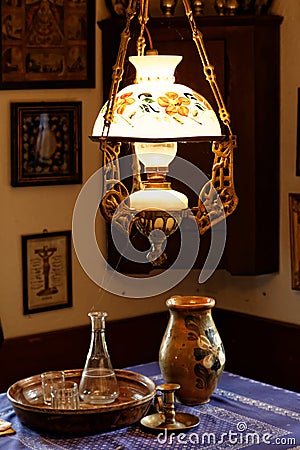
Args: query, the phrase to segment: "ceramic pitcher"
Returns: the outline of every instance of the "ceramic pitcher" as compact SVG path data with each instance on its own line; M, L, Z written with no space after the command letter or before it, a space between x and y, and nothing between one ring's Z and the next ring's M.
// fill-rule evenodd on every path
M182 404L195 405L208 402L217 385L225 364L225 355L224 348L212 317L211 311L215 304L215 300L209 297L191 296L174 296L167 300L166 304L170 312L170 318L160 347L159 358L160 369L164 378L167 383L178 383L181 387L176 393L176 397Z

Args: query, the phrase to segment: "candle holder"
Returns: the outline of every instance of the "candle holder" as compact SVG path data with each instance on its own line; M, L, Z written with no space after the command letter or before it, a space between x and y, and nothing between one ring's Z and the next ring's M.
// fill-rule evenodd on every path
M176 412L175 409L175 399L174 392L180 388L180 385L176 383L165 383L167 384L162 384L156 387L156 392L160 391L161 394L156 393L154 403L157 413L149 415L141 419L140 423L145 427L154 430L186 430L195 427L199 424L199 418L196 416L188 413Z

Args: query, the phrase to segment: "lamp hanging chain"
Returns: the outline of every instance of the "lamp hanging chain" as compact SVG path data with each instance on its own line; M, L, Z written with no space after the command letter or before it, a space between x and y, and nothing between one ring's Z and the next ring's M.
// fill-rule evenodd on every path
M113 66L112 80L106 112L104 118L104 124L102 132L102 138L100 141L100 150L102 150L104 157L104 195L100 203L100 207L102 214L107 220L111 220L118 205L129 195L126 187L120 180L120 171L118 158L120 151L121 142L108 142L107 139L113 118L113 113L117 95L124 71L125 60L127 52L128 45L131 38L130 29L131 21L136 13L136 8L137 0L130 0L126 12L127 19L125 27L121 35L119 48L115 65Z
M197 221L200 234L204 234L209 229L229 215L233 213L238 203L238 198L235 192L234 186L233 167L233 150L237 147L236 136L232 133L230 121L230 116L227 110L217 82L214 67L210 64L204 43L203 36L198 29L188 0L182 0L187 18L191 28L193 41L196 46L203 68L204 75L209 84L217 105L220 119L228 131L228 135L221 142L213 142L212 149L214 156L211 179L204 185L199 195L198 206L192 209ZM222 207L219 202L216 193L221 201Z
M121 34L120 44L117 57L116 62L113 68L112 78L112 82L108 99L107 108L104 119L104 125L102 133L102 137L107 137L109 132L110 125L113 119L113 112L116 98L119 88L120 83L123 77L125 60L127 52L128 45L131 38L130 31L130 25L133 18L136 12L136 0L130 0L126 13L127 17L126 21L126 25L124 29Z
M149 9L149 0L141 0L140 3L139 19L140 27L140 32L139 36L137 40L137 55L139 56L143 56L145 51L146 46L146 42L144 34L149 17L148 11Z
M217 82L215 73L214 68L210 63L208 57L205 47L202 33L198 29L194 18L193 13L188 0L182 0L183 6L184 4L185 13L188 19L191 28L193 40L195 44L202 63L204 73L213 93L216 102L218 107L219 116L221 120L228 130L230 135L232 135L232 132L230 124L230 116L227 110L222 96Z

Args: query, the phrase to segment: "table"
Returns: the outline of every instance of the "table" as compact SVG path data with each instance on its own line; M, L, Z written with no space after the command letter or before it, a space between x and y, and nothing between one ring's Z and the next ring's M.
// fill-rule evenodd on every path
M197 415L200 419L200 425L186 433L174 434L154 433L146 431L138 424L112 432L108 432L97 435L85 437L68 438L54 437L43 435L29 429L21 424L7 398L5 393L0 394L0 417L13 423L13 427L16 431L16 435L0 437L0 450L16 450L27 449L50 450L143 450L170 449L180 450L267 449L277 449L300 450L300 394L238 376L232 373L224 372L218 386L209 403L195 407L176 405L176 410ZM163 382L157 362L126 368L144 374L152 378L157 385Z

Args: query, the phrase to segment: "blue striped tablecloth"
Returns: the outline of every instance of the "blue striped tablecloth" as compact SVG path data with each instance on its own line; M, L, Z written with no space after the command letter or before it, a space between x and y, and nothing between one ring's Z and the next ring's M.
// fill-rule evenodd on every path
M200 424L195 428L186 433L168 435L148 432L138 424L111 432L85 437L67 438L47 436L31 430L21 424L7 398L5 393L0 394L0 417L11 422L16 431L15 435L0 437L0 450L19 450L23 449L50 450L146 450L155 449L194 450L273 449L300 450L300 394L241 377L224 371L218 387L208 404L195 407L176 405L177 411L187 412L199 416ZM126 368L149 376L157 385L163 382L157 362Z

